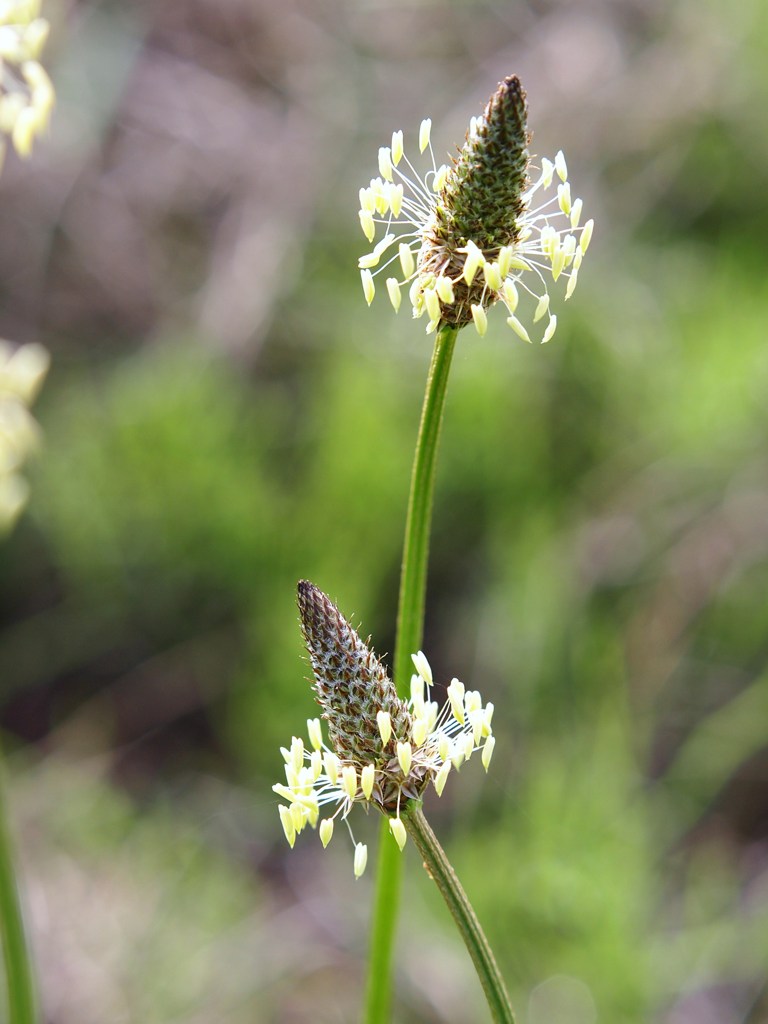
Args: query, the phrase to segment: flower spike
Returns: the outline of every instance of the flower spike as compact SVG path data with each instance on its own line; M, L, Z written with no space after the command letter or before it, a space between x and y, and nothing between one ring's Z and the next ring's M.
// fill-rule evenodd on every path
M515 313L521 296L535 311L530 320L535 323L549 306L549 286L562 276L566 281L566 299L574 292L579 266L574 255L585 253L593 231L593 220L580 227L583 200L572 197L566 160L561 150L553 160L542 158L540 174L531 178L526 94L516 75L505 78L490 98L481 116L472 118L463 146L451 165L435 165L420 178L406 157L402 172L397 166L404 155L403 132L394 132L391 147L379 149L379 177L360 191L360 223L370 243L374 241L377 225L383 225L388 246L399 239L399 263L403 278L387 278L387 290L396 312L400 304L399 286L408 285L414 318L428 313L428 333L444 324L462 327L472 322L481 337L488 330L487 309L499 301L507 308L507 323L523 340L531 341L527 328ZM381 243L359 260L361 268L371 268L362 283L369 306L374 298L373 280L382 250ZM432 156L430 119L425 119L419 131L419 150ZM553 336L558 318L550 316L540 341L547 342Z
M286 780L272 788L287 804L279 807L281 824L291 847L306 824L318 826L322 846L328 846L336 817L347 819L354 804L372 805L389 817L392 834L402 850L406 833L399 814L408 800L419 800L431 782L440 796L452 765L457 766L481 749L485 768L494 744L490 723L493 705L483 705L479 691L468 690L456 679L449 686L449 699L441 709L429 698L434 674L423 651L413 655L416 684L408 701L400 699L380 660L323 592L306 580L298 584L298 600L302 630L314 677L314 689L330 742L325 744L319 719L308 719L309 746L297 736L282 750ZM354 872L358 878L366 868L367 850L363 844L355 843ZM321 809L329 805L335 809L319 822Z

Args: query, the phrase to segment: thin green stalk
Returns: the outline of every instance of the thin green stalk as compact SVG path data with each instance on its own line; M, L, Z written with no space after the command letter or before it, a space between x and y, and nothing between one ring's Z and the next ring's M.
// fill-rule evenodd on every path
M437 453L448 379L458 328L444 324L437 334L428 375L412 472L402 561L394 661L394 682L401 696L406 696L412 671L410 656L422 647L428 557ZM387 1024L390 1017L392 964L402 871L402 857L390 835L385 817L381 822L376 888L369 959L366 1004L366 1024Z
M36 1015L33 977L13 863L12 843L5 807L5 790L3 772L0 763L0 930L4 955L9 1013L9 1024L35 1024Z
M423 860L427 872L437 885L458 927L483 987L493 1019L498 1024L514 1024L514 1017L504 982L488 942L471 905L445 853L425 818L419 802L411 800L401 813L401 817Z

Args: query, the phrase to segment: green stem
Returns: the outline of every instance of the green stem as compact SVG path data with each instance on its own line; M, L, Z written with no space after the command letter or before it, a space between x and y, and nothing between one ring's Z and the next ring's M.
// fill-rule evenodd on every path
M425 817L418 801L410 801L401 813L401 817L423 860L426 871L437 885L460 931L484 990L493 1019L498 1024L514 1024L514 1017L504 983L493 954L472 907L451 865Z
M36 1020L34 985L19 896L13 864L12 844L5 806L5 789L2 768L0 763L0 930L4 954L9 1012L9 1024L33 1024Z
M394 661L394 681L401 696L407 696L412 667L410 656L422 646L429 544L437 453L448 378L458 329L444 324L437 334L428 375L412 472L402 561ZM365 1019L368 1024L387 1024L390 1017L392 964L402 871L402 857L389 833L385 817L381 822L376 888L369 960Z

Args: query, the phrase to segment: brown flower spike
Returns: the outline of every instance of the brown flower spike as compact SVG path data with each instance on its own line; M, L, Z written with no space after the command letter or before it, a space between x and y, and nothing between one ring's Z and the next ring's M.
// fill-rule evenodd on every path
M329 744L324 743L320 718L308 720L309 751L300 738L294 737L290 748L282 748L287 783L274 785L273 790L288 803L279 807L283 828L291 846L306 823L317 827L324 846L330 841L336 817L346 820L354 803L373 805L388 815L393 836L402 850L407 836L399 812L406 799L420 799L430 781L440 795L451 767L457 768L482 746L482 761L487 771L495 742L491 727L493 704L483 705L479 691L467 691L456 678L447 686L447 700L442 709L430 697L432 671L422 652L413 656L415 670L408 702L400 699L380 660L323 592L306 580L298 583L298 600L302 630L314 676L314 688L328 732ZM365 845L355 844L355 875L361 876L368 856ZM320 821L321 806L334 805L333 814Z
M549 279L567 278L565 299L571 295L594 228L591 220L581 226L582 200L572 200L565 159L560 151L552 161L542 158L539 172L532 183L526 94L517 76L511 75L500 82L480 117L472 118L463 146L450 165L436 166L430 141L431 120L422 121L418 144L422 154L429 147L433 167L420 178L404 152L403 131L394 132L390 147L379 148L379 175L360 191L360 224L369 242L373 242L379 225L384 225L384 237L358 261L364 293L369 305L375 296L374 275L393 266L403 274L386 278L387 292L396 312L402 303L402 288L407 288L415 318L428 313L428 334L443 324L461 327L472 322L481 336L487 331L487 309L498 301L507 308L507 323L524 341L532 340L518 313L518 304L532 306L531 322L548 317L541 342L550 341L558 321L550 311Z

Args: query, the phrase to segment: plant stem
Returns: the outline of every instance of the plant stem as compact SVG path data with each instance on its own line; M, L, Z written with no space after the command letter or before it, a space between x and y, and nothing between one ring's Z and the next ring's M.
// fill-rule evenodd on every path
M418 801L410 801L401 812L401 817L423 860L426 871L437 885L458 927L483 987L493 1019L498 1024L514 1024L514 1017L504 982L488 942L471 905L445 853L428 823Z
M412 667L410 658L422 645L429 545L437 453L448 379L458 329L444 324L437 333L428 375L412 472L401 571L394 663L394 682L401 696L407 696ZM385 817L381 823L376 888L369 960L365 1019L368 1024L387 1024L390 1017L392 963L402 871L402 856L390 834Z
M5 782L0 762L0 930L4 955L9 1013L9 1024L34 1024L36 1017L33 979L13 861L12 845L5 804Z

